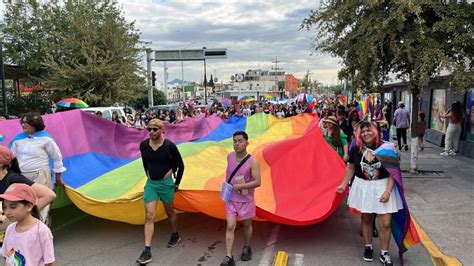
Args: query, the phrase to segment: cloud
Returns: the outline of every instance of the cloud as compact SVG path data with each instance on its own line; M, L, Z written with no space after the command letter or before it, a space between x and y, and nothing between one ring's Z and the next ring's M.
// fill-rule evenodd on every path
M310 44L314 33L299 29L300 22L313 10L318 8L319 4L313 1L176 1L118 0L128 22L134 21L137 28L142 32L141 36L143 40L151 43L151 48L155 50L164 49L203 48L228 48L228 58L221 60L208 60L208 75L216 73L219 79L228 80L232 74L245 72L249 69L261 68L269 69L273 66L272 62L277 58L280 62L278 66L290 73L302 78L308 69L312 74L312 78L327 83L333 83L340 65L339 60L326 54L313 53ZM203 62L185 62L184 75L186 80L201 81L203 77ZM175 78L181 78L181 62L168 62L169 81ZM162 73L163 62L155 62L151 65L157 73Z
M279 62L277 67L282 67L287 72L303 78L308 69L312 74L312 78L328 84L333 82L340 65L339 60L326 54L314 53L310 46L314 33L304 30L298 30L303 19L309 15L311 10L317 9L320 4L316 1L307 0L291 1L280 0L270 1L198 1L194 0L180 1L136 0L117 0L118 4L121 8L126 19L130 22L134 21L136 28L140 30L142 40L150 43L151 48L155 50L165 49L202 48L227 48L228 54L228 59L207 61L209 75L215 73L220 80L228 81L231 75L258 68L269 69L274 66L273 62L277 58ZM203 80L203 62L184 62L184 80L199 81ZM181 77L181 62L168 62L169 80ZM163 62L152 62L152 69L158 73L158 82L162 84ZM3 20L4 6L0 5L0 20Z

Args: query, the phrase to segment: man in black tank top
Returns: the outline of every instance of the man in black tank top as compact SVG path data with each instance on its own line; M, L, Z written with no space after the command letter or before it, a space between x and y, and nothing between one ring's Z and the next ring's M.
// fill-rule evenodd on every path
M169 248L177 246L181 239L178 233L177 217L173 207L174 193L178 188L182 178L184 170L184 164L181 156L175 144L169 140L165 139L162 134L163 130L163 124L161 120L157 119L152 119L148 124L147 129L149 133L149 139L144 140L140 145L140 150L142 158L144 169L147 176L147 181L144 190L144 198L146 215L145 222L144 238L145 246L144 250L136 262L140 264L146 264L152 261L151 248L151 244L154 231L155 213L156 207L158 200L162 201L173 231L171 238L167 246ZM177 173L174 182L172 176L177 169Z

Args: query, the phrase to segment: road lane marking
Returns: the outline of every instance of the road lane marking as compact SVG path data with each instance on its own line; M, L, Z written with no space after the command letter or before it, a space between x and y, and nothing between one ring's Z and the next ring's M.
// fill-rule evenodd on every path
M270 266L272 261L274 257L275 249L275 244L277 243L278 237L281 227L281 225L277 225L273 228L269 238L267 240L265 245L265 249L263 251L262 256L260 260L258 265L261 266Z
M287 252L283 251L278 251L275 256L274 259L273 264L271 265L276 266L287 266L288 264L288 257L289 257Z

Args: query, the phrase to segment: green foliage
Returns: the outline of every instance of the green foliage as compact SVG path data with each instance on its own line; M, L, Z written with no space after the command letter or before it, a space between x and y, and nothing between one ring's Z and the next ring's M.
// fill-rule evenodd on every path
M74 97L82 99L91 105L102 106L110 105L116 102L126 102L137 97L138 91L146 85L141 64L140 54L143 50L139 37L139 32L135 28L134 23L127 23L115 1L109 0L98 1L90 0L67 0L60 3L53 1L45 5L39 4L34 1L14 1L6 4L6 12L3 28L7 62L25 67L33 78L42 82L47 90L54 91L55 98Z
M38 112L42 114L51 113L51 106L50 95L44 92L33 92L26 96L20 96L16 94L10 94L7 96L8 106L8 111L10 115L14 115L19 116L28 112Z
M144 86L140 93L138 98L128 103L128 105L130 105L136 109L137 110L144 108L148 106L148 96L147 91L145 87ZM167 104L167 100L165 95L162 91L155 89L153 89L153 97L154 105L162 105Z
M410 81L410 88L427 86L429 78L437 75L443 70L449 70L452 74L451 78L459 88L465 88L468 83L472 82L472 73L474 48L472 23L474 16L474 5L459 1L352 1L325 1L317 11L311 11L311 15L302 22L301 27L308 29L316 28L316 34L313 45L314 49L327 52L334 56L342 58L343 67L339 74L339 78L348 78L354 87L370 90L381 85L388 80L390 73L395 73L398 78Z

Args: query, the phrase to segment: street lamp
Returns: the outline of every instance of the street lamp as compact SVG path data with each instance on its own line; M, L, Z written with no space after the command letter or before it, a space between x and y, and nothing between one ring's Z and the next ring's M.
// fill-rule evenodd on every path
M2 93L2 103L3 107L4 115L8 117L8 110L6 94L5 81L4 69L3 58L3 44L0 43L0 74Z
M204 97L205 97L204 99L206 107L207 105L207 83L206 68L206 64L205 53L206 47L201 48L204 50L204 90L205 94Z

